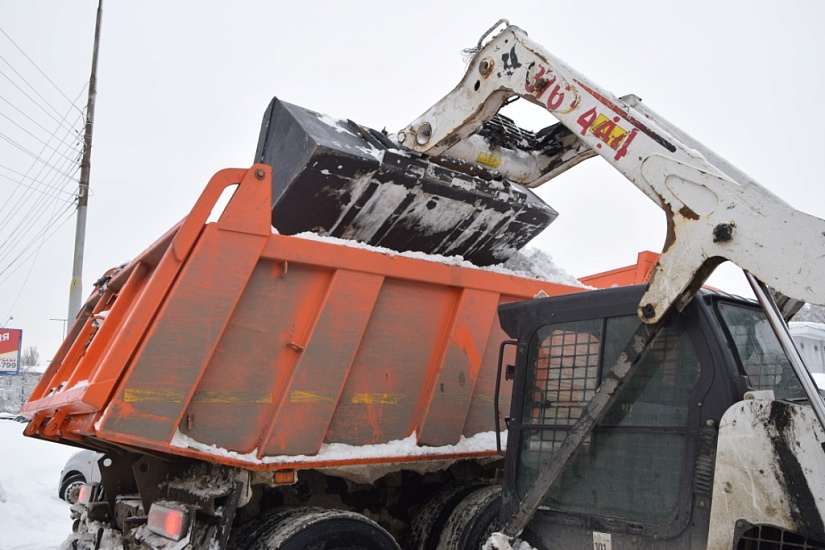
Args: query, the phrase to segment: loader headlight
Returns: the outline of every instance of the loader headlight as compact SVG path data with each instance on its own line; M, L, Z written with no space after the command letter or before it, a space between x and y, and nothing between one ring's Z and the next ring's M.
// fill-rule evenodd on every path
M147 521L147 528L154 533L176 541L181 540L187 531L189 522L188 519L189 514L187 510L157 503L153 503L150 508Z

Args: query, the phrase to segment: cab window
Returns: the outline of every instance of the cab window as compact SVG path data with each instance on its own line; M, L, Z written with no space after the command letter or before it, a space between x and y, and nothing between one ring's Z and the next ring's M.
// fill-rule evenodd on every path
M592 514L656 524L670 523L678 512L678 497L684 468L690 395L699 378L699 360L684 326L678 320L661 331L640 360L636 373L625 385L616 401L584 443L557 483L550 491L543 504L553 510ZM560 444L573 424L580 416L604 375L611 367L638 326L640 320L634 315L630 316L553 324L542 327L533 335L528 352L528 373L524 394L519 455L518 492L523 497L535 481L543 464Z
M718 311L727 329L739 360L741 370L747 377L752 390L772 390L776 399L798 402L807 400L805 392L783 350L766 317L760 309L723 302L718 302Z

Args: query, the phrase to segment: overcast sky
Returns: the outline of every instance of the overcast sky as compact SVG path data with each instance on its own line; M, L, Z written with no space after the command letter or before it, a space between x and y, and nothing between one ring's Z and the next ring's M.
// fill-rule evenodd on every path
M272 96L374 128L400 129L448 92L464 74L461 50L475 45L481 34L502 16L526 30L535 41L616 95L635 93L645 102L797 208L825 218L825 188L821 175L825 90L825 3L812 1L556 2L408 2L140 1L106 0L104 6L83 287L84 299L102 272L132 258L187 213L211 175L223 167L248 167L253 159L261 116ZM42 171L30 155L53 154L49 164L61 173L70 171L79 119L89 75L97 0L0 0L0 141L0 221L4 244L0 246L0 324L24 330L24 346L36 345L46 360L55 353L61 338L67 313L74 233L71 204L76 185L70 178ZM659 209L601 159L593 159L539 189L538 193L562 215L535 243L577 277L631 263L639 250L662 250L665 220ZM741 279L727 275L716 283L741 293ZM40 238L39 228L49 226L50 239ZM31 241L23 253L13 247Z

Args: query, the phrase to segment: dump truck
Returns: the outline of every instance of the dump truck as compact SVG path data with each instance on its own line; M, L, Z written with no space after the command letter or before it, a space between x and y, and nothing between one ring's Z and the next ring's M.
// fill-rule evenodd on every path
M463 78L451 93L393 136L275 99L266 111L253 167L218 171L188 216L136 258L102 276L22 413L31 418L25 435L101 451L101 484L84 485L72 510L75 521L67 548L475 549L525 543L537 548L817 548L825 546L825 406L788 333L785 317L804 302L825 303L824 222L789 206L632 96L616 97L556 59L514 25L484 33ZM557 215L530 190L583 161L599 155L646 193L669 217L662 254L641 254L636 264L569 284L519 275L500 268ZM727 259L744 268L757 302L701 287L715 267ZM533 134L498 113L515 97L537 104L560 122Z

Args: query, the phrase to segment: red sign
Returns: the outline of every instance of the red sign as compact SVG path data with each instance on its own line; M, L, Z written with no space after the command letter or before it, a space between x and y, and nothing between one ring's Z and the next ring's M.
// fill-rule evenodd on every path
M20 359L22 338L22 330L18 329L8 329L0 328L0 375L5 374L18 374L19 370Z

